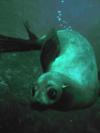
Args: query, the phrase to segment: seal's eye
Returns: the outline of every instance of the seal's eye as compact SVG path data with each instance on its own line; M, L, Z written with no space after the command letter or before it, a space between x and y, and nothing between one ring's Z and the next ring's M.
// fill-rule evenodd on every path
M50 100L51 99L53 100L56 99L57 95L57 90L53 88L49 88L47 92L47 94Z

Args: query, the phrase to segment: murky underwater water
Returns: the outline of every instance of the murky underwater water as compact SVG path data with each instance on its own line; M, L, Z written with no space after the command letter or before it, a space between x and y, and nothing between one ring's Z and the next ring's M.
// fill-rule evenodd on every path
M17 133L21 132L26 133L30 132L38 133L43 132L49 133L53 132L62 133L69 133L78 132L85 133L83 132L90 133L99 133L100 131L99 122L100 124L100 102L99 98L95 104L89 108L85 109L75 110L64 112L60 112L53 110L39 111L32 109L31 96L31 90L35 81L42 72L42 70L39 58L41 52L36 52L31 51L31 52L6 53L0 53L0 133L3 133L7 131L11 133ZM54 0L21 0L23 1L17 0L0 0L0 34L24 39L28 39L28 35L23 24L24 21L28 21L33 32L39 37L43 35L48 33L52 28L76 30L87 38L91 43L95 51L98 68L100 70L100 56L99 52L100 46L100 1L98 0Z

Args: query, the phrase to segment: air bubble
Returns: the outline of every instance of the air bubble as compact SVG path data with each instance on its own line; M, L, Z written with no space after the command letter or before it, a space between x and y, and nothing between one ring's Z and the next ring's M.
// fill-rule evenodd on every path
M72 31L72 27L70 26L68 26L68 30Z
M59 18L56 20L60 21L63 19Z
M65 1L64 0L60 0L61 3L63 4Z
M63 19L59 16L57 16L57 20L60 21Z
M64 7L63 8L65 0L56 0L58 1L60 5L57 11L57 16L56 16L59 27L59 28L64 29L68 29L72 30L71 26L67 26L70 24L65 20L64 21L63 11L62 11Z
M60 15L62 11L59 10L57 11Z

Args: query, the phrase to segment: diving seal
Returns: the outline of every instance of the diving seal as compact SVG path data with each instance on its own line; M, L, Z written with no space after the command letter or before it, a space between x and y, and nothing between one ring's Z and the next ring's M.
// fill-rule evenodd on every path
M35 92L32 98L34 102L38 103L42 105L45 105L49 107L54 107L67 109L74 108L83 108L89 106L94 103L97 98L99 91L98 86L99 82L98 79L97 66L94 52L92 47L88 40L79 33L75 31L67 30L54 30L47 36L45 36L44 43L42 49L40 58L42 67L43 69L43 73L38 79L36 84L37 84L34 88L34 92Z

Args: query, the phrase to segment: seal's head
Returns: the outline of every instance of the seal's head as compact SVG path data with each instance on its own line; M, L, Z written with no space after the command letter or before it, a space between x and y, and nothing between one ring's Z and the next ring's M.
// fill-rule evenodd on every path
M36 85L35 86L32 91L33 95L33 102L35 102L45 105L50 105L56 103L60 99L63 92L63 88L65 87L64 82L65 81L64 77L60 74L56 72L49 72L45 73L39 77L39 78Z
M94 88L86 88L86 90L84 86L81 86L77 83L73 81L67 77L67 78L62 74L58 72L53 71L49 71L41 75L38 79L36 84L32 90L32 103L35 103L31 105L34 109L36 106L37 110L39 106L40 111L42 109L53 109L61 111L65 111L74 108L72 109L85 108L91 106L95 101L97 97L97 90Z

